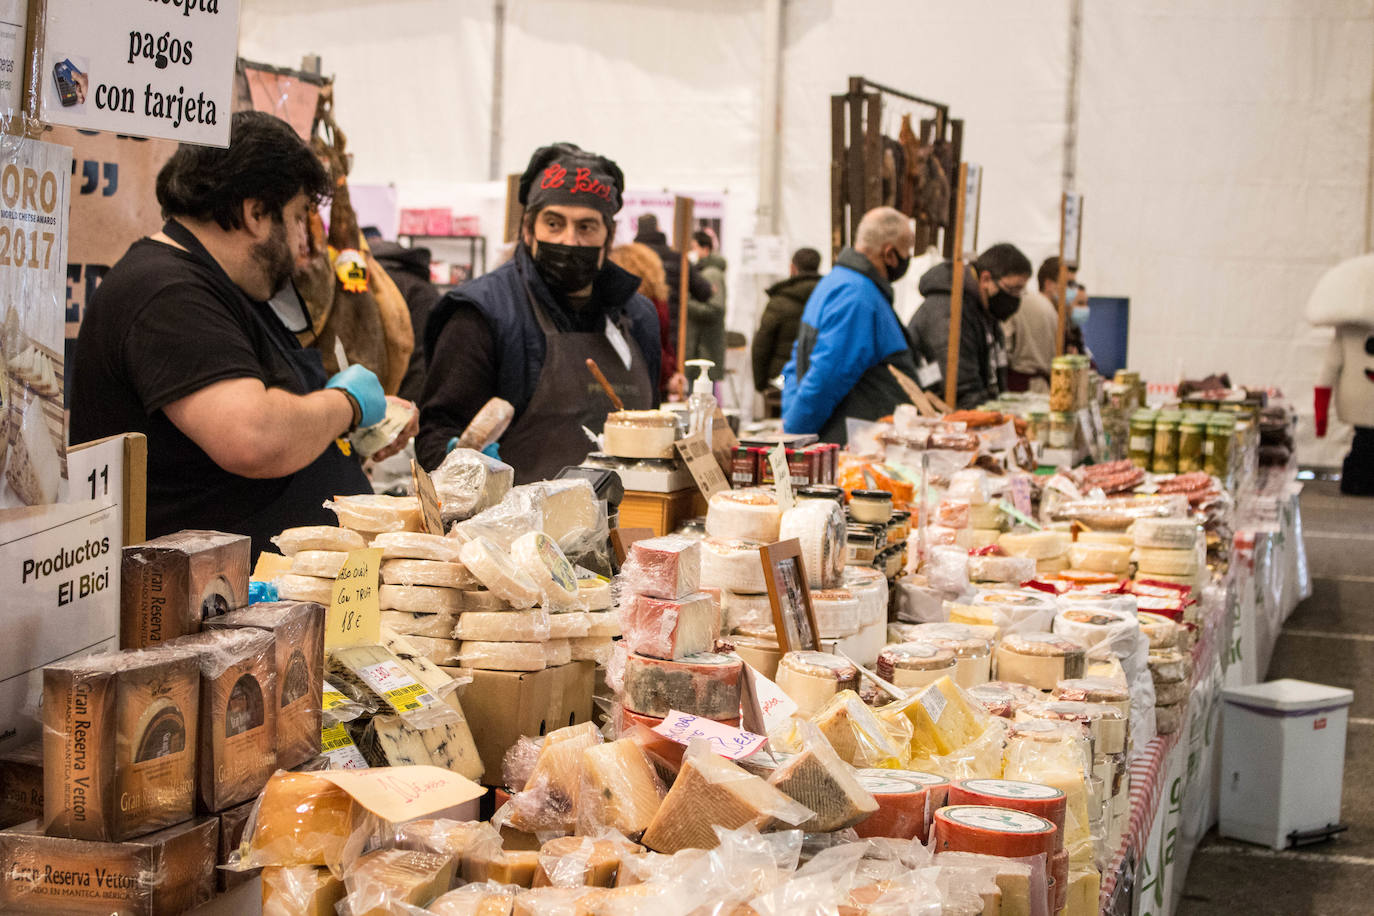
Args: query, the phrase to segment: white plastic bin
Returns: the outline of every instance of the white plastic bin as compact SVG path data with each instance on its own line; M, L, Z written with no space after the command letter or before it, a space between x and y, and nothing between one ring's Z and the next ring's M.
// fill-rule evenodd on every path
M1283 850L1293 844L1295 833L1298 840L1320 838L1339 824L1348 709L1354 695L1350 690L1290 679L1283 679L1256 685L1224 689L1219 834Z

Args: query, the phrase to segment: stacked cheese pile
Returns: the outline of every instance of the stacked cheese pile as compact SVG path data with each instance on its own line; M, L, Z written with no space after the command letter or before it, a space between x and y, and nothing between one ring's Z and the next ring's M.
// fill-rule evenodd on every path
M453 636L459 615L465 606L465 591L477 587L477 580L460 560L461 545L451 539L436 535L406 531L378 534L369 545L381 550L379 597L382 624L405 638L416 651L438 666L454 666L460 646Z
M998 546L1009 556L1034 560L1036 575L1043 576L1061 573L1069 569L1071 564L1070 552L1072 537L1068 531L1040 531L1002 534L998 540Z
M367 543L361 534L350 529L327 526L310 526L288 529L271 539L283 555L291 560L291 571L277 579L277 595L284 600L313 601L327 606L331 603L335 580L342 568L349 551L366 547Z
M1191 656L1184 643L1184 630L1168 618L1146 612L1140 615L1140 626L1149 641L1149 670L1154 684L1156 708L1156 729L1161 734L1173 734L1182 726L1189 689L1189 676L1191 672Z
M771 614L760 547L778 541L782 515L773 495L763 489L744 489L718 492L710 502L706 519L707 536L700 544L700 586L719 590L724 632L732 632L739 627L752 628L771 625Z
M1009 529L1010 517L1000 509L989 478L981 469L971 468L954 473L945 494L936 506L933 516L934 524L928 528L928 543L958 546L970 551L980 550L997 545L1001 534Z
M1080 585L1111 585L1129 577L1131 573L1133 538L1128 532L1103 531L1080 531L1070 549L1070 573L1078 574L1075 579Z
M1204 582L1206 573L1205 548L1201 529L1191 519L1177 518L1151 518L1138 520L1131 526L1137 579L1198 588Z
M546 607L535 607L541 600L540 585L551 583L561 594L576 597L578 588L570 565L551 539L539 532L528 532L516 540L524 549L517 555L513 547L509 554L487 536L478 535L461 546L460 558L484 588L464 594L465 605L454 632L461 642L456 661L463 668L511 671L534 671L571 662L571 648L566 635L554 640L552 619ZM539 583L531 573L538 575L545 581Z

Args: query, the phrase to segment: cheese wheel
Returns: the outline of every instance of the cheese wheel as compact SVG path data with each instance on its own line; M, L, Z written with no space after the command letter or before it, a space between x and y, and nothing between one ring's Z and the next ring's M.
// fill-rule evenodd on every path
M387 610L383 610L380 615L381 625L401 636L424 636L442 638L453 638L460 616L455 613L419 613Z
M912 782L927 789L928 797L927 826L934 809L945 806L949 781L946 777L927 772L905 769L861 768L855 771L859 776L870 775L880 775Z
M341 551L319 550L302 550L292 555L291 574L331 579L337 578L342 569L348 554Z
M1102 645L1133 645L1138 625L1135 615L1120 611L1115 611L1104 608L1084 607L1080 606L1061 611L1054 619L1052 631L1076 640L1089 649Z
M950 649L954 653L956 660L955 682L965 689L987 682L991 676L992 649L996 634L995 628L966 625L954 623L935 622L908 627L906 640L927 642Z
M1057 606L1056 602L1042 591L989 590L976 592L969 604L946 604L948 622L996 627L1000 635L1010 632L1040 632L1050 629Z
M537 671L546 668L546 656L544 644L539 642L514 642L462 641L458 658L461 667L497 670L522 671Z
M591 661L601 666L606 666L609 662L614 650L614 641L611 637L601 636L570 637L569 641L571 658L574 661Z
M612 607L612 599L609 580L598 576L579 579L578 583L581 602L590 611L607 611Z
M427 658L436 665L447 666L456 664L459 651L459 642L451 638L440 638L410 635L406 637L406 641L420 657Z
M380 585L379 590L380 607L385 610L390 610L438 614L459 612L463 606L463 594L455 589L426 586Z
M728 641L742 661L771 680L776 680L782 654L776 639L731 635Z
M1133 535L1128 531L1124 532L1118 531L1103 531L1083 530L1077 534L1075 543L1082 545L1093 545L1135 547Z
M708 595L699 592L680 599L666 599L637 594L629 596L621 608L621 622L628 650L655 657L675 659L713 649L719 629L719 622L715 606Z
M781 523L781 511L773 494L761 487L720 491L711 498L706 519L706 532L708 536L729 539L743 539L770 543L777 542Z
M1159 573L1138 573L1136 579L1137 586L1143 583L1160 583L1184 586L1190 589L1200 588L1206 581L1206 567L1199 567L1198 572L1183 576L1178 576Z
M1155 680L1154 685L1156 704L1161 706L1178 704L1185 700L1189 692L1189 685L1187 680Z
M980 505L970 505L968 528L995 531L1005 530L1009 522L1009 516L1005 515L996 503L987 503Z
M886 621L888 615L889 589L887 577L881 572L870 567L846 566L841 577L841 586L855 595L860 601L860 623L861 627Z
M544 606L550 609L577 607L580 589L572 566L557 543L545 533L536 531L523 534L512 543L511 552L513 561L534 583L539 592Z
M1124 753L1128 719L1116 707L1105 704L1056 700L1030 704L1017 711L1017 719L1024 721L1035 719L1076 722L1087 729L1093 740L1095 755Z
M486 589L467 589L462 591L462 607L464 611L475 611L490 612L515 610L508 602Z
M277 580L279 598L283 600L317 602L328 608L331 604L335 581L331 579L289 574L285 574Z
M983 805L1014 809L1043 818L1056 826L1056 848L1062 847L1066 815L1067 797L1063 791L1051 786L1018 780L994 778L972 778L953 781L949 786L947 804L952 805Z
M309 550L346 552L365 548L367 544L363 537L356 532L349 529L330 526L307 526L287 529L270 539L278 548L284 556L291 557L300 552Z
M392 559L383 561L380 568L381 579L384 584L406 586L428 586L462 590L475 587L478 582L460 563L443 561L415 559Z
M981 550L998 545L1003 532L997 529L969 528L953 530L953 535L949 543L969 551ZM934 526L927 530L933 530Z
M936 810L933 820L934 847L936 852L969 852L1011 858L1053 854L1057 829L1053 823L1042 817L1005 807L977 805L949 805Z
M767 594L748 594L722 589L721 604L724 617L724 627L727 632L732 632L740 628L772 626L772 607Z
M845 565L847 553L847 525L842 507L835 500L803 500L783 514L780 522L778 540L797 539L800 543L802 562L812 589L829 589L839 585Z
M974 582L998 582L1018 584L1034 578L1037 571L1037 562L1027 557L1007 556L990 556L971 556L968 561L969 579Z
M426 533L405 531L379 533L372 541L370 546L381 549L383 560L401 559L428 560L447 563L458 563L462 543L454 538Z
M1176 518L1143 518L1135 521L1130 529L1134 545L1139 548L1153 548L1190 550L1194 548L1199 537L1200 529L1192 519Z
M1041 690L1051 690L1061 680L1083 676L1086 657L1085 647L1077 641L1064 636L1050 633L1031 633L1027 634L1008 634L999 645L995 654L997 679L1027 684Z
M459 616L454 634L458 639L468 641L505 642L541 642L551 637L551 616L543 608L530 610L486 612L466 611Z
M1156 729L1159 735L1173 734L1181 728L1183 720L1183 715L1186 704L1179 703L1172 705L1156 706L1155 710L1156 718Z
M989 503L992 498L992 488L986 471L979 468L966 468L955 472L950 477L945 497L961 499L973 506L981 506Z
M1148 666L1154 679L1167 681L1182 680L1187 678L1190 667L1190 657L1175 647L1166 649L1150 650L1148 658Z
M1037 689L1028 685L999 681L980 684L967 689L968 696L990 714L1001 718L1010 719L1014 718L1017 710L1030 703L1042 701L1044 695Z
M589 635L590 623L590 615L587 611L577 612L556 613L550 615L550 639L561 639L580 638Z
M1099 677L1086 677L1060 681L1052 692L1055 699L1069 701L1108 704L1119 710L1124 718L1129 719L1130 713L1130 694L1126 686L1111 679Z
M534 581L513 563L498 545L485 536L479 536L463 545L460 556L463 565L495 595L515 607L521 609L531 607L539 601L540 593Z
M1066 553L1065 555L1048 559L1036 561L1036 574L1040 576L1063 573L1069 570L1070 566L1070 562Z
M743 663L736 657L712 653L703 653L675 661L648 657L632 653L626 657L622 701L625 708L642 715L664 718L673 710L717 720L732 720L739 718Z
M1171 619L1162 615L1143 611L1138 613L1137 618L1141 630L1147 638L1150 649L1159 649L1170 648L1176 645L1178 639L1179 629L1178 625Z
M841 690L857 690L859 679L858 669L845 659L825 653L807 650L789 652L781 657L778 664L776 683L798 706L798 715L809 719L820 711L831 698Z
M621 628L617 615L608 611L604 612L588 612L588 637L605 637L612 638L621 636Z
M551 668L569 664L572 660L571 647L569 639L550 639L543 644L545 655L545 666Z
M941 676L954 674L957 662L954 652L950 649L931 642L909 642L884 648L879 653L876 666L878 676L900 687L922 688L938 680Z
M1128 572L1131 560L1131 548L1126 546L1105 544L1091 544L1079 542L1073 544L1068 551L1071 568L1087 571L1123 575Z
M1135 556L1139 578L1146 578L1153 575L1188 577L1196 574L1199 566L1197 553L1194 549L1138 548Z
M675 457L675 444L677 433L677 420L672 414L659 410L622 410L608 414L603 429L603 448L607 454L615 457L637 459L671 459Z
M1000 536L998 544L1008 555L1027 557L1040 561L1067 555L1072 542L1070 533L1062 531L1039 531L1023 533L1007 533Z
M701 541L701 584L741 593L761 593L767 590L760 548L764 546L761 542L740 539L708 538Z
M819 636L824 639L837 639L857 633L859 628L859 601L852 593L844 589L824 589L811 591L812 605Z
M414 497L398 497L370 494L339 496L323 505L334 512L341 526L361 533L366 532L369 536L386 532L411 531L418 532L423 530L423 523L418 499Z
M863 789L873 796L878 805L878 810L853 828L860 837L885 837L910 840L919 839L923 844L926 839L929 789L919 783L892 775L897 771L879 770L860 770L855 775Z

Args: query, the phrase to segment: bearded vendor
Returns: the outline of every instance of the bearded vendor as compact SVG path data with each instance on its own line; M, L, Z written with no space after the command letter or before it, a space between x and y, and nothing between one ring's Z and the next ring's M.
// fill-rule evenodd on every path
M600 434L612 405L585 363L593 358L628 410L656 407L660 357L658 318L652 302L637 293L641 280L608 260L614 233L614 217L621 207L625 179L614 161L562 142L536 150L519 182L519 200L525 209L515 255L501 267L450 292L431 311L424 342L428 373L422 398L417 454L424 468L435 469L488 399L500 396L514 407L514 420L497 443L500 459L514 468L516 483L551 478L566 466L579 464L593 447L583 427Z

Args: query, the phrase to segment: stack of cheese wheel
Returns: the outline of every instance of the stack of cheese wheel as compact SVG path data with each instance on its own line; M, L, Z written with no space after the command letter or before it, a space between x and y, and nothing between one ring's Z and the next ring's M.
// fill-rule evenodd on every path
M1133 556L1136 566L1136 578L1190 586L1198 585L1205 570L1202 560L1201 541L1201 530L1191 519L1169 518L1138 519L1131 528L1135 550Z
M969 551L980 550L996 545L1000 536L1006 529L1008 518L998 507L986 472L977 468L968 468L952 474L947 492L933 512L936 526L951 533L953 544Z
M948 622L997 627L1000 637L1009 633L1042 632L1050 628L1058 606L1054 598L1038 590L979 590L967 603L946 603Z
M957 780L950 784L948 795L950 805L980 805L1006 808L1037 816L1051 822L1055 826L1054 849L1047 863L1049 872L1048 890L1051 901L1049 909L1050 913L1059 913L1067 901L1069 861L1064 844L1067 798L1064 792L1054 787L1020 780L976 778Z
M587 632L586 637L570 639L571 653L574 659L592 659L602 666L608 663L616 640L621 634L619 619L612 609L610 581L596 574L588 574L578 580L580 602L586 606Z
M886 837L904 839L919 839L923 844L927 839L931 815L936 808L943 806L949 783L944 777L922 772L900 769L864 768L856 771L856 775L862 785L878 802L879 810L854 827L860 837Z
M819 637L823 639L840 639L857 633L859 629L860 611L859 599L847 589L835 588L833 589L819 589L811 591L812 606Z
M846 566L841 577L841 586L856 596L859 601L859 621L861 629L876 625L886 625L888 614L889 590L887 577L880 572L870 567L858 566Z
M460 554L463 563L484 588L463 594L464 608L454 633L461 642L457 661L464 668L515 671L535 671L570 661L569 644L553 642L551 616L544 607L536 607L542 596L534 579L512 561L509 553L485 536L478 536L461 545Z
M1081 540L1072 544L1069 550L1070 570L1110 575L1116 579L1123 579L1129 576L1132 554L1131 546L1119 544L1108 544L1085 542Z
M593 619L587 605L591 597L597 591L597 604L609 604L609 584L585 587L577 578L575 570L556 541L543 532L526 532L512 543L511 558L517 567L534 582L539 592L541 605L550 615L550 634L546 649L549 667L572 660L587 660L605 664L610 658L613 633L602 615L597 635L591 633Z
M1035 532L1006 533L999 538L998 545L1007 555L1035 559L1037 573L1042 575L1062 572L1070 568L1069 550L1072 544L1072 535L1066 531L1033 531Z
M350 496L339 496L324 505L336 514L340 527L352 530L369 540L382 533L407 531L420 533L424 528L419 501L416 497L397 497L369 494Z
M1000 681L990 681L968 688L967 692L969 697L991 715L1006 719L1013 719L1019 709L1029 704L1042 701L1045 695L1036 688L1027 685Z
M904 628L909 640L924 641L945 647L954 652L957 660L954 680L965 689L990 681L992 652L997 633L995 628L968 624L936 622L916 625Z
M1050 691L1061 680L1080 677L1085 673L1086 649L1080 642L1061 635L1043 632L1005 635L995 653L997 679L1027 684L1041 690Z
M1054 854L1057 830L1055 824L1042 817L1010 808L986 805L957 805L951 804L936 810L932 826L935 852L969 852L1011 858L1026 858L1044 854L1046 861Z
M773 543L778 540L782 514L774 494L763 488L747 488L717 492L711 499L706 518L706 532L709 537L750 540L763 543Z
M455 631L464 603L464 591L477 587L477 581L460 561L461 544L451 538L419 532L400 531L380 533L374 537L370 546L382 551L378 597L382 624L411 642L416 651L441 667L456 666L459 648Z
M799 706L796 715L806 718L814 717L840 690L859 690L859 670L846 659L826 653L805 650L789 652L782 656L777 667L776 684Z
M278 594L282 600L311 601L328 607L332 602L334 583L350 551L364 548L368 545L361 535L349 529L326 526L309 526L288 529L271 539L283 555L292 559L291 570L277 580Z
M757 594L722 590L721 595L721 603L723 619L723 628L728 634L741 633L747 630L772 627L772 609L770 601L766 593Z
M778 540L797 539L800 545L802 561L807 574L810 587L814 589L830 589L839 585L845 566L847 546L847 526L843 509L837 501L829 499L807 499L799 502L780 517Z
M1065 794L1066 814L1063 841L1070 855L1071 868L1092 866L1094 856L1094 829L1100 824L1103 811L1100 787L1093 784L1091 741L1087 728L1078 722L1037 719L1013 722L1007 737L1003 762L1003 778L1054 786Z
M976 584L981 583L1005 584L1017 586L1036 577L1037 573L1037 564L1035 560L1022 556L991 554L969 556L968 567L970 581Z
M878 655L876 667L878 676L902 688L922 688L947 675L955 676L957 659L953 650L934 642L908 642L885 647Z
M771 623L771 606L767 598L762 556L759 549L765 544L753 540L706 537L700 544L700 583L702 588L719 589L723 632L730 633L738 627L761 626Z
M1190 656L1176 647L1163 647L1149 651L1149 667L1156 694L1156 728L1159 734L1172 734L1181 727L1189 690Z

